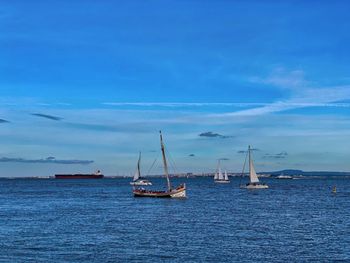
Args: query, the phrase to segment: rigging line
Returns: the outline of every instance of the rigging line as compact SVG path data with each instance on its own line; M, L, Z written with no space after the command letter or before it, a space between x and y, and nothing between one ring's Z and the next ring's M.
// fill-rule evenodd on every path
M155 164L158 159L159 158L155 158L155 159L152 164L147 173L148 176L150 172L153 168Z
M244 173L245 168L248 155L248 150L247 152L244 163L241 175L240 182L239 184L241 185L241 183Z
M177 174L177 169L174 161L170 153L165 146L165 150L167 154L169 161L169 162L171 166L174 171L174 174Z

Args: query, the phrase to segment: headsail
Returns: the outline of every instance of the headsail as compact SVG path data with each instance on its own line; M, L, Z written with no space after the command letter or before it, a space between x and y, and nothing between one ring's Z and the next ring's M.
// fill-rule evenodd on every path
M214 176L214 180L218 180L219 179L219 175L217 171L216 171Z
M134 183L135 182L141 178L140 164L141 160L141 151L139 154L138 164L137 162L137 168L135 174L133 178Z
M258 183L259 181L258 177L255 171L254 164L253 166L253 161L251 157L251 152L250 145L248 149L249 157L249 169L250 183Z
M228 175L226 170L225 169L224 176L224 180L227 181L229 180Z

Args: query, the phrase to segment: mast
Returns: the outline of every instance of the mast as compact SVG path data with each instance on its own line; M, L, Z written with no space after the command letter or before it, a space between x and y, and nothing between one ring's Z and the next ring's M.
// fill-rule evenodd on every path
M160 132L160 136L161 148L163 160L165 176L166 176L167 182L168 190L171 191L171 185L168 172L168 168L165 154L165 150L163 140L161 130Z
M250 148L250 144L248 147L248 156L249 170L249 174L251 174L251 157Z

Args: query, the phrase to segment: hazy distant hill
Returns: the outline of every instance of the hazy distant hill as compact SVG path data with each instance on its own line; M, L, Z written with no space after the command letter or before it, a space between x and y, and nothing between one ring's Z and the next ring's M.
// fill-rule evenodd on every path
M263 174L270 174L273 176L277 176L282 174L285 175L293 175L312 176L350 176L350 172L344 172L326 171L307 171L291 169L288 169L284 170L271 172L267 172Z

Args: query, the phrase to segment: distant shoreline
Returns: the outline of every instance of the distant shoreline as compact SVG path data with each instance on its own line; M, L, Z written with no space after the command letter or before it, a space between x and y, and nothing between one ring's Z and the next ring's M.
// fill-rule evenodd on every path
M270 172L264 172L258 173L258 176L264 178L269 178L274 179L279 176L283 175L292 177L292 179L319 178L325 178L329 177L344 178L350 177L350 172L321 171L311 171L293 170L285 170ZM180 173L178 174L170 174L171 177L178 178L192 178L213 177L215 173ZM55 179L55 176L36 176L4 177L0 177L0 179ZM129 175L108 175L103 178L106 179L123 179L127 178L131 179L133 177ZM228 177L240 177L243 175L240 173L228 173ZM145 177L154 178L161 178L165 175L148 175ZM249 175L246 172L243 176L245 177ZM75 180L73 179L67 179L70 180Z

